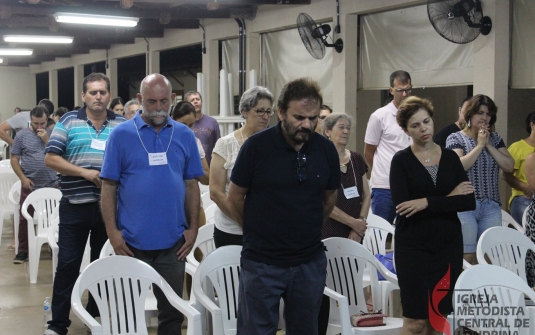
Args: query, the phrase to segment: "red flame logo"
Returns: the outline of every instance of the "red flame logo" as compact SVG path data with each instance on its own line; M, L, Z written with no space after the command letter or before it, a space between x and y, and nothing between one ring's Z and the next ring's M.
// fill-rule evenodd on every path
M429 322L433 328L437 331L445 333L447 335L451 335L451 331L450 326L445 317L439 312L438 305L444 298L447 294L450 287L450 268L448 265L448 270L444 277L440 280L434 288L431 296L429 296L428 305Z

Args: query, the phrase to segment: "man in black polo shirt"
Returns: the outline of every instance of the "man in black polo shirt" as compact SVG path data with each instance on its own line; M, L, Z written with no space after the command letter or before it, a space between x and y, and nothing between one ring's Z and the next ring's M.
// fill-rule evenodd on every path
M243 144L232 172L228 199L236 221L243 225L243 248L241 262L237 334L273 334L277 331L279 302L282 297L285 303L286 334L317 334L317 319L326 277L326 260L321 235L322 224L332 211L336 201L336 191L340 184L339 158L334 145L314 131L322 103L322 98L318 84L310 79L303 78L285 84L278 101L278 115L280 122L275 126L252 136Z

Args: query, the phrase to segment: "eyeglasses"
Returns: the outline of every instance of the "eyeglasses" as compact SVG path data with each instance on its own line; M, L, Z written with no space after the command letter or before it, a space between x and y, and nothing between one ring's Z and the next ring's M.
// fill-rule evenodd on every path
M317 117L321 120L324 120L327 116L328 115L325 115Z
M304 165L306 162L306 157L304 153L298 152L297 160L298 164L297 171L297 176L300 183L304 182L306 180L307 176L306 169L305 170Z
M267 112L268 116L272 116L274 113L275 112L271 109L263 109L251 108L251 110L253 110L260 116L264 116Z
M405 94L411 93L412 89L412 86L411 88L405 89L399 89L391 88L397 93L401 93L399 94L407 93Z

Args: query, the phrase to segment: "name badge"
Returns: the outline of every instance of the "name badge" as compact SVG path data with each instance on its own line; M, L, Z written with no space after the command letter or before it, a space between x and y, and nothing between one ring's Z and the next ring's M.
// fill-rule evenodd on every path
M158 153L150 153L148 154L149 158L149 164L150 166L161 165L166 165L168 164L166 154L166 152L160 152Z
M354 198L359 197L359 195L358 190L356 186L352 186L354 187L344 188L343 190L344 194L346 198L346 199L350 199Z
M106 141L104 141L96 139L92 139L90 147L97 150L104 151L106 146Z

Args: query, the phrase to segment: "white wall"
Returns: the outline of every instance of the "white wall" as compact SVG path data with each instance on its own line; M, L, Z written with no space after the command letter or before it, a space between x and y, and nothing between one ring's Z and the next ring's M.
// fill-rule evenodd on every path
M12 116L15 107L19 107L25 109L29 109L35 107L36 103L36 93L35 74L31 73L30 72L29 68L19 67L0 67L0 123Z

